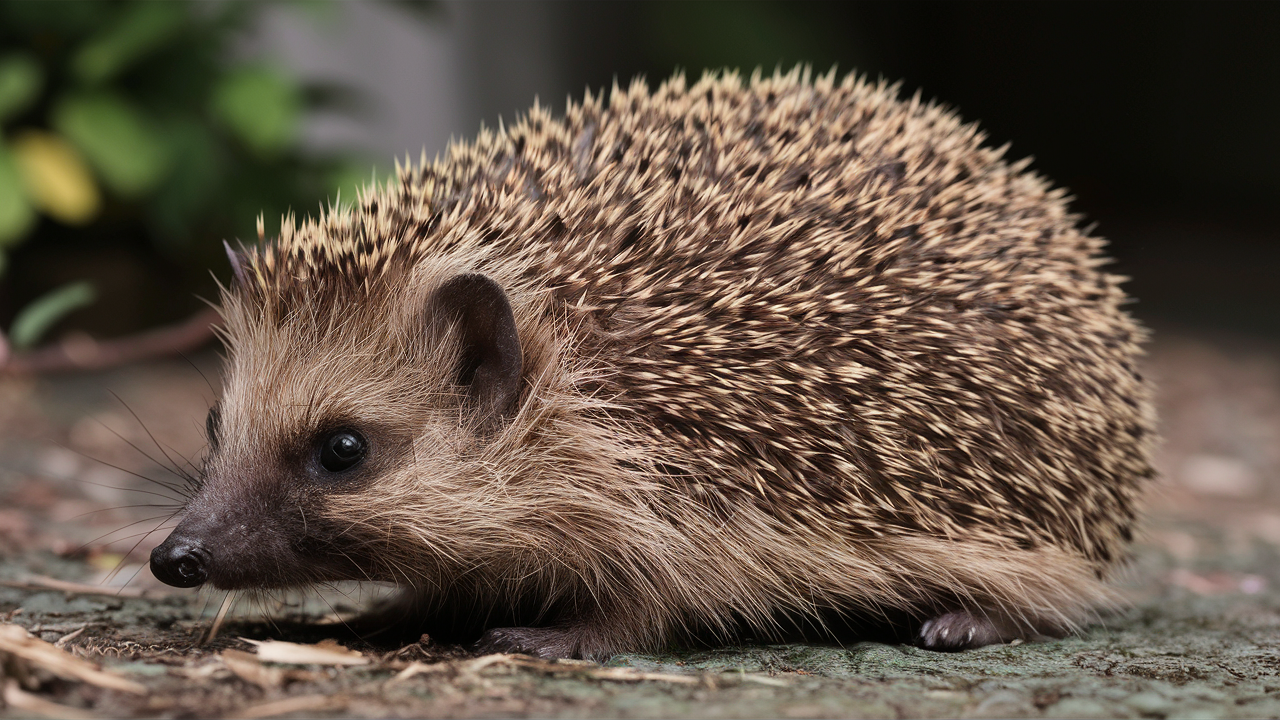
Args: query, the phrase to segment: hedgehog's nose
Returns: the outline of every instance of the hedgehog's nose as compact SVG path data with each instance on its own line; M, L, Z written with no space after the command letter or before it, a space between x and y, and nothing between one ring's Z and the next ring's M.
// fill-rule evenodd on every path
M194 587L203 584L208 577L209 554L198 542L188 539L171 536L166 541L152 551L150 561L151 571L156 578L169 585L182 588Z

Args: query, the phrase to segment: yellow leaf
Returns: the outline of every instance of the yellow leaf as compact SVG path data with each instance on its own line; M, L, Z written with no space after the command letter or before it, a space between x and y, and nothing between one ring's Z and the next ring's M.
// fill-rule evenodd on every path
M81 225L90 222L98 213L101 203L99 191L87 165L77 149L57 134L40 130L27 130L16 136L11 145L12 151L18 163L29 198L36 207L54 219L69 225Z
M89 563L93 567L100 570L114 571L124 561L125 556L118 553L104 552L90 558Z
M22 240L35 223L37 215L26 195L18 163L12 152L5 143L0 142L0 248ZM0 261L0 269L5 264Z

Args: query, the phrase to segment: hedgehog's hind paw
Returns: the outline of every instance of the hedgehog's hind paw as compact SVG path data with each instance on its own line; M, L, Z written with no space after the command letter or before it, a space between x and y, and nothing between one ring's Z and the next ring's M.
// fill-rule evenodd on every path
M917 637L917 644L922 648L938 651L958 651L1000 643L1012 638L1008 628L1003 628L987 616L961 610L946 613L926 621L921 627Z
M549 628L514 627L493 628L485 632L472 648L481 654L502 653L524 654L547 659L572 657L572 642L563 629Z
M570 627L539 628L535 627L492 628L485 632L473 647L479 653L509 653L524 654L546 659L575 658L599 661L607 660L612 653L601 647L594 647L583 641L583 634L580 628Z

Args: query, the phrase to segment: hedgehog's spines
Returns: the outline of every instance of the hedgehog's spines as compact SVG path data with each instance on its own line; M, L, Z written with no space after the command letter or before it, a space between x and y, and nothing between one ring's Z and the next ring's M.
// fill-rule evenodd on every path
M1142 333L1120 309L1119 278L1099 272L1101 241L1080 230L1064 193L984 141L981 130L919 93L900 101L901 83L797 68L706 74L692 86L678 73L652 91L642 78L569 104L561 121L539 106L432 159L396 166L395 182L363 189L353 210L331 209L314 219L282 218L280 237L245 258L248 281L228 290L226 302L282 332L355 323L337 312L367 305L367 322L387 325L364 356L419 357L422 295L459 272L484 272L506 289L531 360L523 409L478 461L436 458L440 442L424 434L417 442L438 465L421 474L458 491L457 503L429 510L416 492L448 498L402 477L385 496L351 495L344 510L394 539L397 562L412 563L415 551L447 566L459 550L445 530L473 538L465 562L508 598L536 590L545 602L617 603L637 618L631 631L650 639L684 623L721 629L735 615L767 628L773 613L831 607L920 612L929 602L970 605L1033 628L1078 624L1108 593L1092 578L1121 560L1139 487L1148 476L1153 424L1147 390L1131 368ZM418 393L386 413L410 413L414 403L447 395L431 371L405 365ZM507 514L522 533L499 548L480 510ZM245 321L228 333L234 356L265 331ZM535 477L540 497L487 493ZM523 525L531 515L587 523L541 530ZM369 371L334 356L326 361L358 377ZM724 570L712 579L692 569L714 565Z

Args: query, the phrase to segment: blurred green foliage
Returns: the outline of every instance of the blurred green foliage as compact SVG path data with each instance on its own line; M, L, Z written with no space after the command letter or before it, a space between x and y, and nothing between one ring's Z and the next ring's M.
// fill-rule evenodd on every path
M95 292L89 283L81 281L67 284L43 296L25 307L14 320L9 333L10 344L17 349L25 349L31 347L60 317L73 310L88 305L95 300Z
M333 195L339 184L365 174L369 166L341 157L320 157L304 152L297 143L300 123L308 112L334 109L335 88L304 86L278 68L237 52L235 44L265 6L240 2L194 3L154 0L69 0L62 2L0 2L0 273L20 270L9 260L19 243L108 243L123 230L144 235L149 246L179 266L203 267L216 260L222 239L256 240L255 220L261 212L271 226L290 208L306 213ZM11 330L18 335L17 319L28 317L21 344L30 344L63 313L92 300L90 289L74 284L45 296L43 306L19 313Z

